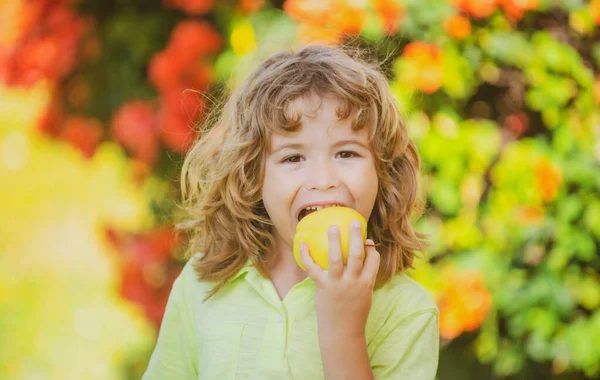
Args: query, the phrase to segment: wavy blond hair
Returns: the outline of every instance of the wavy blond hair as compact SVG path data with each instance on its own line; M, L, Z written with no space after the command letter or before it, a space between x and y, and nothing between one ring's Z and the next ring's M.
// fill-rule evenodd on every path
M378 244L381 258L376 287L387 283L393 275L412 266L415 251L424 251L426 236L415 231L410 218L421 216L424 204L419 198L419 179L420 157L414 144L409 137L402 117L389 89L386 78L377 65L360 57L360 52L349 48L309 45L296 52L280 52L265 60L231 95L210 122L206 123L184 160L181 179L183 208L186 212L185 220L177 226L189 232L190 243L185 253L189 257L202 251L194 266L200 280L218 282L206 298L213 295L250 260L263 276L268 277L266 250L275 242L271 233L272 224L262 202L261 193L268 139L271 132L284 133L296 130L300 127L299 117L290 120L289 105L294 99L311 94L333 94L342 104L338 114L341 119L352 117L352 129L368 128L370 146L374 156L379 186L374 208L368 223L368 236Z

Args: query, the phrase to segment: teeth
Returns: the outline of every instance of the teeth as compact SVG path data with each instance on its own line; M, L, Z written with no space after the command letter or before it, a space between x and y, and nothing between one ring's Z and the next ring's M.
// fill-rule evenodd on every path
M335 204L334 205L322 206L310 206L304 209L305 210L318 210L329 207L338 207L341 205Z

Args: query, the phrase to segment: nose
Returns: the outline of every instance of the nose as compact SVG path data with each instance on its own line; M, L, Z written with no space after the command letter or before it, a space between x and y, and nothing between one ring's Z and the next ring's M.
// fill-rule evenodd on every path
M338 187L340 183L339 174L334 163L329 160L315 160L312 165L308 168L306 183L307 190L326 190Z

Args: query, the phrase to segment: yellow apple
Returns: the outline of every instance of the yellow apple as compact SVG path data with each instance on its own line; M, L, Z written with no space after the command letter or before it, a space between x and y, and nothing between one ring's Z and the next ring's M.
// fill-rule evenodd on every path
M310 255L315 263L324 269L328 269L328 253L329 249L328 234L328 228L332 225L337 225L340 232L340 240L344 265L346 265L349 250L350 232L350 225L353 220L359 220L362 225L363 244L366 240L367 236L367 223L363 216L352 208L335 206L322 209L311 213L301 219L297 226L296 231L294 236L293 249L294 258L300 267L305 270L300 257L300 243L303 242L308 245Z

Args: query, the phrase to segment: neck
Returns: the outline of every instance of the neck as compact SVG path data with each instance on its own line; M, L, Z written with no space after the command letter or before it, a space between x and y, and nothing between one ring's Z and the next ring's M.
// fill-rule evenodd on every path
M287 294L292 287L306 278L307 274L297 264L293 256L293 248L276 237L274 246L270 248L269 256L271 259L268 264L268 268L271 280L281 299Z

